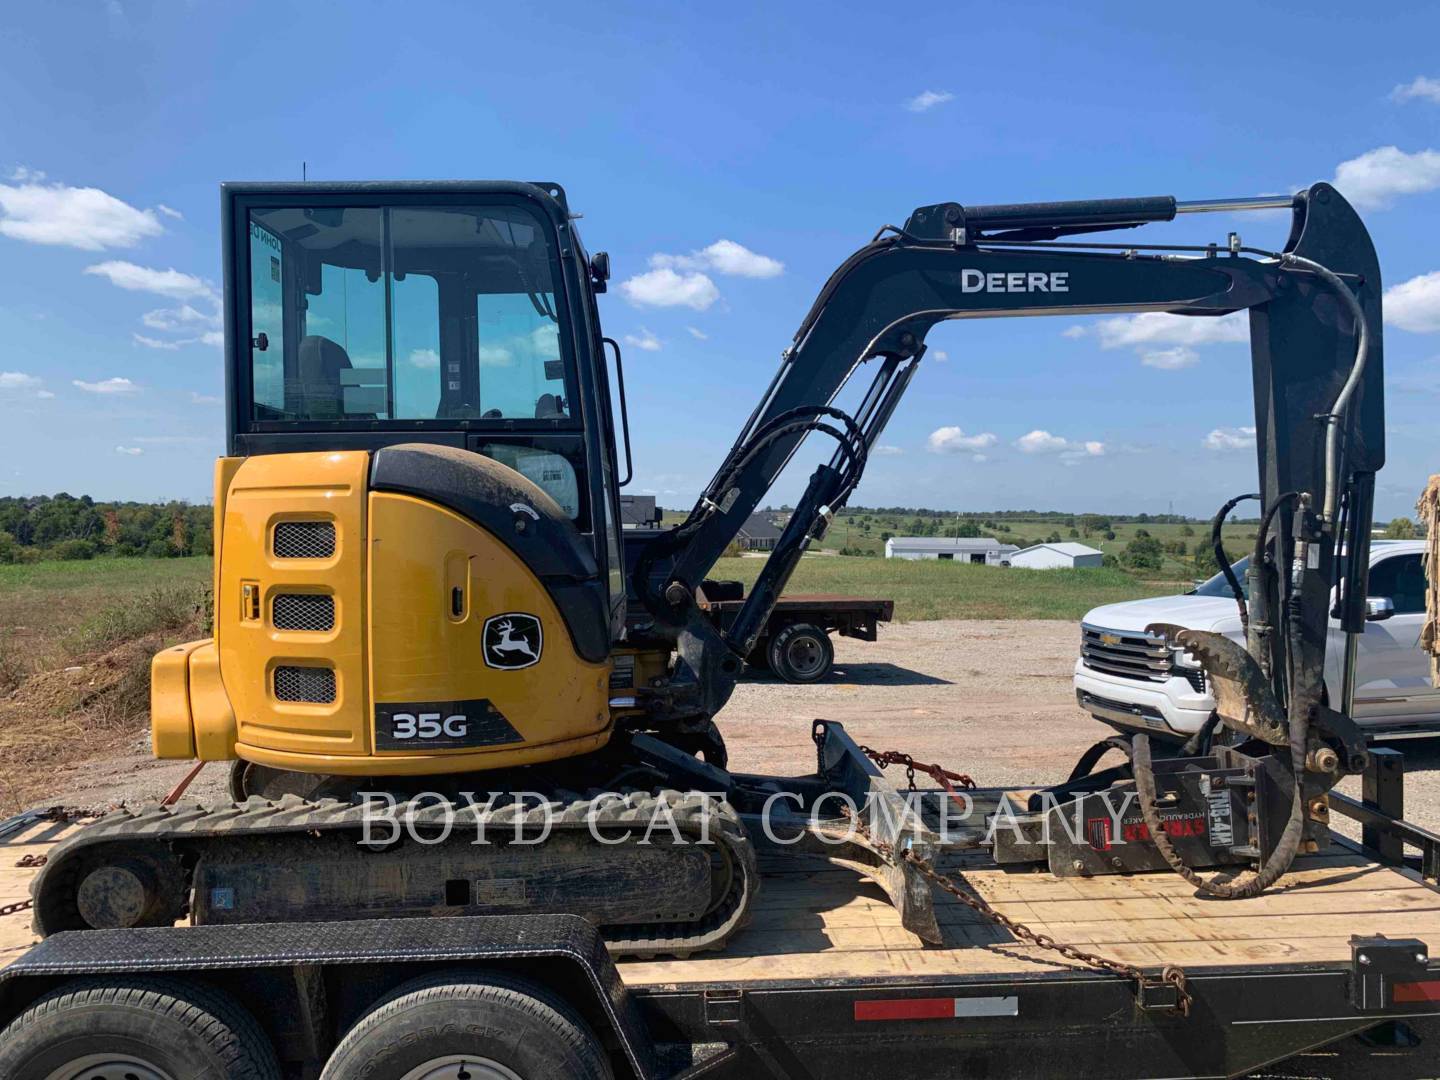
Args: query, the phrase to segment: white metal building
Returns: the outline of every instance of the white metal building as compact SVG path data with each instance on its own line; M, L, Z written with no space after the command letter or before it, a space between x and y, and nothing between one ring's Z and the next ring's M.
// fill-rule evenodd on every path
M1038 569L1089 567L1099 567L1103 565L1103 553L1086 545L1070 542L1037 544L1019 551L1009 558L1011 566Z
M1013 554L1019 550L1015 545L1003 543L993 538L896 537L891 537L885 544L885 557L912 560L944 560L989 565L1006 565Z

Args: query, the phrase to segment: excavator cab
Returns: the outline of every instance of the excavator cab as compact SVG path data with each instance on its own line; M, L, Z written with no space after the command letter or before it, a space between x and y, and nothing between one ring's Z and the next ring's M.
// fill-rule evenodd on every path
M609 260L585 254L558 184L493 183L226 184L224 189L228 455L216 467L216 638L162 655L156 666L156 750L164 756L240 759L281 770L315 774L384 775L461 771L568 757L603 744L609 731L610 650L624 629L625 609L613 402L594 293L605 288ZM540 708L559 690L566 709Z

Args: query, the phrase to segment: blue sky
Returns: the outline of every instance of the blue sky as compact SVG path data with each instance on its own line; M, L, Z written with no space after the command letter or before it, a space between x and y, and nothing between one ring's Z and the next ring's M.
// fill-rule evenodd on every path
M1440 59L1440 10L1433 4L1267 6L1167 18L1154 4L908 5L849 4L319 3L289 5L77 0L10 7L0 33L0 420L0 494L81 491L100 497L209 499L210 459L221 451L221 375L214 297L220 279L217 184L224 179L298 179L305 160L312 178L509 178L557 180L566 186L589 248L611 252L616 279L601 308L608 332L625 341L639 491L655 491L664 505L687 506L735 435L826 275L884 222L901 222L915 205L1161 194L1190 198L1282 192L1330 178L1363 209L1380 252L1387 287L1389 464L1381 476L1377 515L1405 513L1440 459L1434 416L1440 401ZM1235 335L1149 321L1035 319L943 325L854 502L975 509L1041 507L1204 514L1254 482L1248 349ZM1279 246L1284 217L1253 215L1147 227L1146 241L1206 242L1236 227L1250 244ZM773 499L794 498L808 469L796 464Z

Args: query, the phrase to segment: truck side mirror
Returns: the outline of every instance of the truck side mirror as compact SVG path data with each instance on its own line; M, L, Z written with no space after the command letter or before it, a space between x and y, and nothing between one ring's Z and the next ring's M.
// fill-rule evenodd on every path
M1389 618L1395 614L1395 608L1393 600L1389 597L1367 597L1366 604L1366 621L1382 621Z

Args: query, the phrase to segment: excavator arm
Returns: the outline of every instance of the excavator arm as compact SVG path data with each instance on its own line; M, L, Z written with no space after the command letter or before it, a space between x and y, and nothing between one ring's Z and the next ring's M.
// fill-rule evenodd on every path
M1277 699L1312 713L1319 706L1332 585L1339 585L1339 615L1352 640L1364 627L1364 585L1374 474L1384 462L1380 280L1374 248L1359 216L1330 185L1318 184L1292 197L1181 203L1169 197L973 207L948 203L916 209L903 228L887 227L834 271L794 337L769 388L684 523L657 541L637 562L632 584L663 632L673 635L679 655L673 677L654 703L671 716L708 720L727 700L741 666L808 543L820 536L860 479L866 459L916 372L930 328L945 320L989 317L1163 312L1203 319L1249 312L1259 490L1274 523L1269 566L1250 605L1261 631L1258 662L1271 677ZM831 461L817 468L741 612L723 635L695 609L694 592L808 435L821 431L838 443ZM1234 233L1226 245L1187 247L1065 242L1063 236L1132 228L1191 212L1286 209L1292 211L1292 231L1282 252L1245 248ZM875 364L870 384L852 415L831 405L851 377L864 365ZM1349 577L1337 583L1335 554L1343 529ZM1284 632L1271 632L1283 612Z

